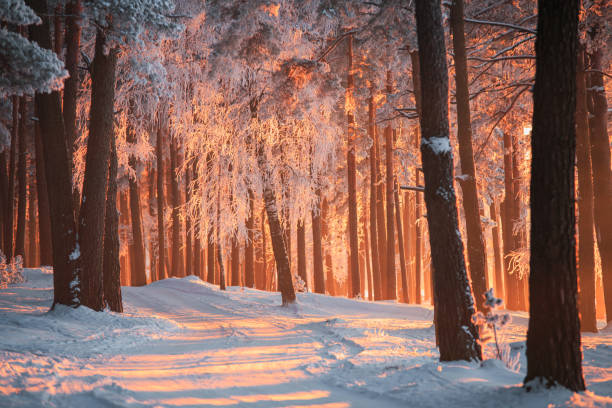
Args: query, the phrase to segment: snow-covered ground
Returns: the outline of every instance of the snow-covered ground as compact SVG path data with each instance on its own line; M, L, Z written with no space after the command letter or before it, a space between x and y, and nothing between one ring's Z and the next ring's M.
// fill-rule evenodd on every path
M504 331L504 343L514 359L520 353L518 371L511 370L498 360L488 360L483 363L439 363L433 337L431 308L383 302L375 303L299 293L297 306L289 309L280 307L280 295L273 293L232 288L225 292L194 277L164 280L141 288L123 288L125 314L97 313L85 308L73 309L60 307L48 312L52 297L50 270L26 270L27 282L0 291L0 407L170 407L174 406L207 407L446 407L543 407L564 406L595 407L612 406L612 330L584 336L584 371L589 391L577 395L563 389L538 389L527 393L520 386L525 371L524 338L527 319L525 314L513 314L513 323Z

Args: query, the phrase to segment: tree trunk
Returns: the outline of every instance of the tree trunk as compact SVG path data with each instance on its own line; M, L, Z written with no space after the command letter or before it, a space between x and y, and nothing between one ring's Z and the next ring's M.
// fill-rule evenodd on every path
M267 245L265 223L265 204L262 208L261 219L262 252L262 277L263 275L262 284L264 290L269 290L270 279L268 279L267 254Z
M72 170L75 144L77 137L76 117L77 103L77 96L79 85L79 67L81 28L81 16L83 13L83 8L80 0L71 0L66 5L66 49L65 66L70 76L64 81L63 108L63 114L69 158ZM76 199L75 205L78 206L78 193L75 193Z
M496 204L494 200L490 205L490 216L495 225L492 229L493 244L494 260L494 272L495 292L498 296L504 293L502 272L503 268L503 265L501 257L500 245L499 218L497 214Z
M479 210L478 195L473 153L467 66L466 48L464 29L464 5L463 0L453 0L451 10L451 26L455 67L455 73L458 140L461 170L463 176L460 183L463 197L463 206L465 217L467 237L467 250L472 287L477 309L481 311L487 311L483 304L484 294L487 289L486 278L487 273L486 254Z
M164 215L164 177L163 154L163 126L160 119L157 131L156 150L157 182L157 219L158 241L158 266L157 270L158 274L158 280L166 279L168 276L165 267L165 238Z
M421 258L422 242L422 236L420 223L422 199L420 192L415 192L415 206L414 208L415 214L414 237L415 235L414 246L414 260L415 264L414 268L415 280L415 304L422 304L422 262ZM410 52L412 68L412 82L414 90L416 110L419 117L422 113L421 103L422 104L421 88L420 69L419 51L415 50ZM420 133L418 127L414 134L414 147L419 150L420 142ZM415 185L420 186L420 176L419 169L415 169Z
M54 290L54 298L53 305L60 304L75 306L80 303L80 287L79 250L72 197L72 180L69 163L61 108L60 93L56 92L35 95L35 100L40 126L46 131L42 142L46 176L54 183L47 183L47 190L50 207L51 235L53 244ZM45 0L28 0L27 4L42 18L42 24L29 27L30 39L43 48L51 49L51 42L49 20L49 13Z
M579 190L578 203L578 209L579 217L578 222L579 244L578 256L579 290L579 307L581 319L581 330L588 332L597 332L596 306L595 299L595 272L594 241L593 188L588 117L586 87L585 58L584 50L580 49L577 60L576 85L576 165L578 172L578 186Z
M17 227L15 243L15 256L21 255L23 260L26 261L25 246L26 216L27 198L27 177L26 173L27 163L26 139L27 125L27 102L25 97L21 97L19 107L20 114L19 129L18 154L17 176L18 180L18 200L17 223Z
M115 71L118 51L115 47L105 56L106 40L106 33L99 28L96 35L95 55L92 64L92 84L90 118L90 130L88 138L85 171L82 194L81 207L79 214L79 235L81 243L81 259L83 271L81 283L82 304L96 311L102 310L104 306L103 297L103 272L102 268L103 254L104 219L111 139L114 135L113 127L114 121Z
M329 238L329 226L328 222L329 210L329 205L327 198L323 198L321 205L321 231L323 251L325 255L325 279L326 281L325 286L328 294L332 296L336 296L333 272L332 257L330 252L328 248L325 248L325 244Z
M192 241L192 231L190 215L186 214L185 219L185 275L194 275L194 271L192 269L193 254ZM191 190L190 186L191 180L190 173L188 164L186 166L184 175L185 191L185 202L186 204L190 201L191 197Z
M595 229L602 267L602 273L606 311L606 322L612 322L612 216L610 212L612 205L612 174L611 165L610 142L607 130L607 104L602 72L602 50L597 49L591 57L591 69L596 71L589 74L590 79L589 83L592 105L591 118L589 122L590 131L591 154L593 173L594 211Z
M353 111L347 113L348 130L347 157L348 199L349 215L348 219L351 266L349 273L353 285L349 288L349 297L353 298L357 297L360 293L359 258L358 227L356 179L355 138L355 125ZM354 80L353 75L353 39L352 35L348 37L348 67L347 86L346 93L348 98L353 99Z
M119 229L119 215L117 209L117 166L118 168L116 146L114 136L110 140L110 152L108 172L108 186L106 194L106 204L105 216L103 270L104 272L103 281L104 303L112 312L123 313L121 286L119 252L120 252Z
M581 361L580 324L577 306L577 281L576 272L574 186L575 133L577 32L578 22L579 0L562 1L540 0L538 4L538 18L536 44L536 73L534 91L534 106L532 130L531 195L531 243L529 284L531 301L527 340L527 374L524 381L540 380L548 386L561 385L573 391L585 390Z
M254 230L255 226L254 201L254 196L253 192L249 187L248 191L249 209L249 215L246 222L247 234L247 240L245 244L245 249L244 253L245 261L244 259L245 265L244 272L245 286L251 288L255 287L254 253Z
M316 187L315 193L317 197L316 206L311 212L313 241L313 269L314 289L315 293L325 294L325 282L323 262L322 236L321 215L321 200L322 200L320 188Z
M386 231L387 235L386 244L386 270L387 282L385 299L390 299L395 300L397 297L397 290L395 264L395 236L394 213L394 193L393 170L393 131L389 125L384 130L385 136L386 175ZM393 93L391 71L387 71L386 86L386 91L389 96Z
M230 263L231 273L231 277L230 286L241 286L240 273L239 267L240 265L240 249L238 241L235 236L231 238Z
M376 113L374 103L374 89L370 87L370 95L368 99L368 133L372 143L369 151L370 161L370 229L372 262L373 286L370 290L373 290L373 295L375 300L383 300L381 281L381 264L379 252L377 225L377 207L378 203L377 196L377 177L376 152L375 117Z
M504 258L503 256L506 288L506 307L511 310L519 310L518 289L519 280L516 273L511 270L509 254L516 249L513 228L514 221L517 215L514 213L515 207L513 203L515 194L512 178L512 146L510 134L505 131L503 135L504 157L504 164L505 196L503 204L503 238Z
M37 259L37 247L36 243L37 241L36 202L35 175L32 166L30 166L29 176L28 195L28 246L26 266L32 268L37 266L36 257Z
M129 199L132 231L133 263L134 267L131 271L131 286L142 286L147 285L145 257L145 249L141 208L139 186L138 182L139 174L137 159L134 155L130 155L128 159L128 166L134 170L134 177L128 177L129 191ZM134 144L136 141L134 129L128 123L127 135L126 140L128 144ZM133 111L132 110L134 101L130 101L130 106L129 111Z
M156 238L155 236L155 228L151 224L148 229L145 229L145 240L148 244L149 275L151 283L157 281L157 259L155 243ZM149 218L152 223L156 215L155 213L156 201L155 195L156 185L155 170L153 164L149 163L147 166L147 173L148 199L147 206ZM148 238L146 236L148 231Z
M377 128L375 126L374 133L374 139L375 151L377 196L376 210L378 245L379 262L381 294L381 299L387 299L388 277L386 264L387 254L387 244L385 214L385 207L384 194L385 186L380 169L380 146L378 138L379 133Z
M44 165L43 151L40 126L37 120L35 123L35 148L36 180L37 193L38 215L39 242L40 260L40 265L53 265L52 254L51 224L49 204L47 190L47 183Z
M429 97L422 99L422 110L420 121L422 134L421 151L425 183L425 197L433 270L433 295L436 314L436 330L438 334L441 361L482 359L478 331L471 319L475 311L466 271L461 238L457 233L458 227L456 200L453 184L453 161L449 138L448 111L448 78L444 40L444 31L442 25L440 3L424 0L416 0L416 15L420 65L429 68L421 73L421 87L423 94Z
M394 180L394 196L395 210L397 229L397 234L398 248L400 256L400 267L402 283L402 301L405 303L409 303L408 281L407 278L406 263L404 249L404 241L402 225L401 221L399 195L398 187L396 178Z
M176 141L171 137L170 146L170 167L169 176L171 183L171 202L172 208L171 212L172 234L172 243L171 276L178 277L184 276L183 273L183 264L180 252L181 242L180 236L181 228L179 215L180 195L178 177L176 173L178 159L178 155Z
M306 266L306 241L304 221L300 218L297 225L297 262L298 274L303 281L305 285L305 289L309 287Z
M5 210L4 241L4 252L9 262L12 259L14 250L13 246L14 242L13 240L14 228L15 185L17 144L19 136L19 131L20 121L19 116L20 98L15 96L12 99L12 127L10 148L9 153L8 186L7 198Z
M194 274L204 280L205 278L202 267L202 252L200 232L200 228L199 219L201 215L199 208L196 212L197 221L193 231L194 237L193 262ZM197 161L194 161L192 165L192 175L194 182L194 190L195 194L198 194L200 189L199 185L197 169Z
M520 197L521 185L521 181L519 167L521 156L519 150L518 136L513 132L512 139L512 171L513 193L513 198L511 202L513 207L512 213L514 217L512 225L521 225L521 209L522 205ZM526 297L524 279L528 278L515 273L514 281L516 297L516 310L522 310L527 311L526 302ZM517 250L527 246L526 231L523 226L517 230L513 229L514 249Z

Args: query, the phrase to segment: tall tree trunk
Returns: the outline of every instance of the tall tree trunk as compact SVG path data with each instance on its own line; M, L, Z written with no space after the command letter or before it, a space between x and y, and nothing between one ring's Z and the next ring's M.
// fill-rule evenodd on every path
M503 283L503 279L502 275L503 265L501 257L500 243L499 222L499 218L497 214L496 202L494 201L490 203L490 218L495 224L492 230L493 243L494 261L494 275L495 293L500 294L504 294Z
M579 292L579 307L581 319L581 330L589 332L597 332L596 306L595 299L595 273L594 242L593 188L587 103L585 63L585 51L581 48L578 53L576 79L576 137L577 141L576 150L576 165L578 172L578 186L579 190L578 203L578 209L579 217L578 222L579 244L578 254Z
M181 242L180 236L181 228L179 215L180 195L178 178L176 171L178 164L178 155L176 141L171 137L170 146L170 167L169 176L171 184L171 204L172 208L171 212L172 236L171 276L178 277L184 276L183 273L183 264L180 252Z
M347 114L348 130L347 157L348 199L349 215L348 219L351 266L349 272L352 284L349 290L349 297L354 298L360 294L359 257L358 228L357 199L356 184L355 133L354 113L350 111ZM353 75L353 38L352 35L348 37L348 70L346 94L349 99L353 98L354 79Z
M38 211L39 244L40 256L40 265L53 265L52 252L51 225L49 203L47 191L47 183L44 164L43 151L40 126L39 121L35 122L35 142L36 176L37 197Z
M65 63L69 76L64 83L63 106L63 115L70 163L72 168L75 143L77 137L76 116L77 102L77 97L79 85L79 66L81 27L81 17L83 10L81 0L71 0L66 5L66 54ZM75 191L75 206L78 206L78 192Z
M270 290L269 286L271 281L268 277L267 254L267 244L265 222L266 217L265 212L265 204L262 208L261 219L261 224L262 246L262 254L263 286L264 290Z
M414 204L415 217L414 234L415 238L414 242L415 298L415 304L422 304L422 288L423 284L422 273L422 261L421 257L422 247L422 235L420 223L422 200L420 192L416 192ZM410 52L412 68L412 81L415 98L415 104L417 109L417 113L420 119L422 112L421 104L422 104L419 51L417 50ZM413 142L416 149L419 149L420 143L420 128L417 128L414 134L414 138ZM415 185L420 186L420 176L419 169L415 169Z
M591 96L592 108L590 123L590 137L593 174L594 206L594 215L596 235L602 266L602 273L607 323L612 322L612 216L609 211L612 206L612 179L610 141L607 131L607 103L602 72L602 63L603 53L602 49L596 49L592 55L590 61L591 69L595 71L590 73L589 87Z
M309 286L306 268L306 241L304 221L299 218L297 226L297 262L298 274L305 284L305 288L308 288Z
M411 236L411 229L410 225L411 217L411 204L409 192L403 192L403 199L402 223L403 233L403 243L404 241L403 249L405 258L406 276L406 280L408 284L408 295L407 299L412 299L412 288L414 288L413 281L413 272L411 258L412 260L412 254L410 242L414 240L414 236Z
M137 159L134 155L130 155L128 159L128 166L134 170L134 177L128 177L129 191L129 199L132 231L133 263L134 267L131 272L131 286L142 286L147 285L145 257L145 248L140 198L140 191L138 182L139 174ZM126 142L133 145L136 141L134 129L129 125L128 126ZM130 100L129 117L133 110L133 106L134 102Z
M123 312L120 272L120 265L119 254L120 250L119 231L119 214L117 210L117 166L118 168L116 146L114 136L110 141L110 153L108 171L108 186L106 194L105 226L104 230L103 267L104 274L103 279L104 303L111 311L121 313Z
M377 198L377 175L376 154L375 117L376 113L374 103L374 90L371 86L370 91L370 95L368 99L368 133L372 143L369 151L370 161L370 229L372 261L373 288L370 288L373 294L375 300L383 300L381 281L381 265L379 251L377 225L377 207L378 203Z
M249 187L248 191L249 215L246 222L247 234L247 240L245 244L244 258L245 266L244 278L245 280L245 286L251 288L255 287L254 252L254 246L255 242L254 235L255 222L254 205L254 196L253 192Z
M387 126L384 131L385 135L386 176L386 231L387 235L386 244L386 267L387 283L385 299L390 299L395 300L397 297L397 289L395 265L395 236L394 213L394 195L393 168L393 131L391 127ZM393 91L392 86L392 82L391 71L387 71L386 86L387 95L391 95Z
M332 256L329 248L325 248L325 244L329 238L329 225L328 221L329 211L329 204L327 198L323 198L321 205L321 233L323 246L323 250L325 257L325 279L326 281L325 286L328 294L332 296L336 296L334 278L333 273Z
M192 243L192 233L191 220L188 213L185 218L185 275L193 275L192 264L193 259L192 256L193 252ZM190 185L191 181L190 172L187 164L184 175L185 191L185 202L186 204L190 201L191 197L191 190Z
M231 273L231 277L230 286L241 286L240 273L239 267L240 265L240 249L238 241L235 236L231 238L230 263Z
M194 274L204 280L205 278L202 267L202 252L200 232L200 228L199 219L201 215L199 208L196 212L197 221L194 226L194 232L193 230L194 237L193 258L193 262ZM200 189L199 185L197 169L197 161L194 161L192 165L192 175L194 182L194 191L197 195Z
M21 255L24 261L26 260L25 247L26 214L27 200L27 177L26 173L27 163L26 139L27 125L27 102L25 97L21 97L19 107L20 114L19 129L18 154L17 176L18 180L18 200L17 223L17 227L15 243L15 256Z
M72 197L72 181L66 143L61 107L60 95L58 91L49 93L35 95L35 102L41 128L45 130L45 136L42 142L46 176L54 183L47 183L47 190L50 207L51 232L53 245L54 289L54 298L53 305L60 304L75 306L80 303L80 288L79 249ZM27 4L42 18L42 24L29 27L30 38L44 49L51 49L51 43L49 19L49 12L45 0L28 0Z
M401 214L399 198L399 191L396 178L394 181L394 194L395 212L397 228L397 234L398 248L400 256L400 265L402 288L402 301L405 303L409 303L408 279L406 268L406 262L404 250L404 241L402 225L401 220Z
M12 124L11 141L9 153L8 184L7 200L5 209L4 242L4 252L8 260L12 259L14 250L13 245L14 224L15 188L16 165L17 145L19 134L20 119L19 118L20 98L15 96L12 99Z
M503 259L504 263L506 294L506 304L508 309L515 310L519 310L520 306L518 297L519 281L517 273L512 271L509 257L510 253L516 249L516 242L514 238L514 221L516 217L514 202L515 193L512 178L512 145L510 133L504 132L503 136L504 156L504 164L505 196L503 204L503 241L504 255Z
M536 44L536 71L534 91L534 105L531 145L532 149L530 201L531 207L530 298L538 301L531 301L527 340L527 374L524 381L540 380L548 386L559 384L573 391L585 390L581 361L580 324L577 306L577 279L576 274L574 180L575 139L576 77L577 36L579 0L571 0L560 2L552 0L539 0L538 5L538 18Z
M82 304L96 311L102 310L104 306L103 297L103 272L102 268L103 254L104 218L111 139L113 138L115 81L115 70L118 51L115 47L105 54L107 46L106 34L102 29L98 29L96 36L95 53L92 65L92 85L90 119L90 129L88 138L85 171L82 194L81 207L79 214L79 234L81 245L81 259L83 271L81 283Z
M461 170L463 176L460 183L463 197L463 207L466 221L467 243L467 250L472 287L477 309L485 312L484 299L484 294L487 289L486 280L487 271L486 256L483 234L479 212L478 195L473 153L467 66L466 48L464 29L464 0L453 0L451 10L451 26L455 67L455 72L458 140Z
M378 241L379 267L380 273L381 299L387 299L388 278L387 269L387 245L385 213L385 206L384 196L385 186L380 169L380 146L378 138L379 132L375 126L374 131L375 159L376 165L376 184L377 188L376 194L377 196L376 211Z
M317 199L315 206L312 210L311 215L312 223L313 259L313 269L314 289L315 293L325 294L325 281L323 261L322 231L321 218L321 191L318 186L315 191Z
M522 205L520 197L521 185L521 180L519 166L521 158L517 134L513 132L512 141L512 171L513 193L513 198L511 202L513 207L512 213L514 217L513 225L521 225L521 213ZM525 282L526 277L523 277L518 274L514 274L515 278L516 310L522 310L527 311L526 303ZM527 231L522 227L517 230L513 229L514 248L517 250L527 246L527 241L526 237Z
M4 251L4 243L5 223L6 211L8 200L8 165L7 161L8 149L5 147L0 153L0 223L0 250Z
M36 260L37 256L37 234L36 209L37 205L36 201L35 176L33 169L33 166L30 165L29 177L28 194L28 249L27 253L28 257L26 263L27 267L34 268L37 264Z
M155 215L156 200L155 196L156 186L156 179L154 166L150 163L147 167L148 201L147 205L148 213L151 222L155 219L156 213ZM151 225L148 231L148 239L145 239L148 243L149 274L151 282L157 281L157 259L155 243L156 237L154 236L155 228ZM145 230L145 236L146 234L146 228Z
M456 200L453 184L453 162L449 136L448 113L448 78L444 37L444 31L442 26L440 4L426 0L416 0L417 37L418 35L420 66L429 68L421 73L421 87L423 94L429 97L422 99L422 111L420 121L422 134L421 151L425 183L425 197L433 270L433 294L436 317L435 323L439 341L440 361L482 359L478 331L471 319L475 311L466 271L461 238L457 233L458 227Z
M164 215L164 176L163 153L163 126L160 119L157 130L156 150L157 182L157 221L158 243L158 281L168 277L165 265L165 238Z

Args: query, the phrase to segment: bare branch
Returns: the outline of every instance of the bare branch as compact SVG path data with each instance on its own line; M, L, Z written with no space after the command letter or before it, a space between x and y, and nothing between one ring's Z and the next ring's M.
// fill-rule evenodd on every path
M496 26L508 28L515 30L532 34L536 34L535 30L530 28L517 25L509 23L492 21L472 19L470 18L464 18L464 21L469 23L476 24Z

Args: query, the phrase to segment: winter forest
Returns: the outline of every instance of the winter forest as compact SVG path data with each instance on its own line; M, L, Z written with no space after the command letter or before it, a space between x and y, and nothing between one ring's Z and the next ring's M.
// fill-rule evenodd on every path
M612 407L612 107L612 2L603 0L0 0L0 407L441 407Z

